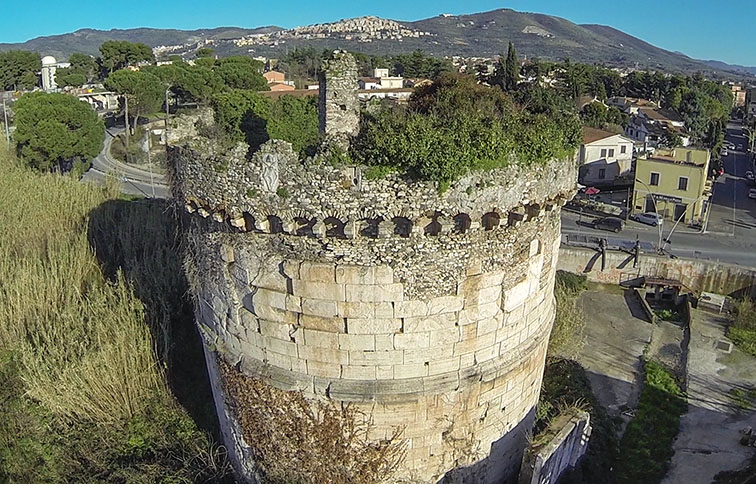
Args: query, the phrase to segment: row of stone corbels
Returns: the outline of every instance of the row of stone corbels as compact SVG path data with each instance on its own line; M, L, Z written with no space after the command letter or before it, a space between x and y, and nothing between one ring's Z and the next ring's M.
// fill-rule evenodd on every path
M459 213L453 217L439 212L430 217L425 215L412 219L402 216L371 218L348 218L344 220L338 217L321 218L304 216L296 216L289 213L279 215L231 211L227 211L223 208L213 208L199 200L188 200L184 207L188 213L196 213L204 218L210 217L218 223L227 223L243 232L251 231L263 233L284 233L299 236L303 230L319 238L327 237L334 233L329 227L335 230L335 237L357 238L368 226L375 225L374 236L378 238L387 238L397 235L406 237L411 236L449 234L480 230L491 230L501 227L515 227L522 223L536 218L548 212L554 212L566 203L567 199L561 196L544 204L533 203L518 207L506 213L496 208L484 214L473 214Z

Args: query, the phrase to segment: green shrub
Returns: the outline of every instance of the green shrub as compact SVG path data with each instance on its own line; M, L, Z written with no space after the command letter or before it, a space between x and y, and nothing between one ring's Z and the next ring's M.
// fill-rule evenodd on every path
M444 74L432 85L420 88L413 94L407 107L395 107L372 113L363 113L360 133L353 148L353 158L369 166L384 166L420 179L435 181L447 185L472 170L506 167L514 162L529 165L572 154L581 138L579 121L572 115L548 116L530 113L517 107L511 99L499 89L478 85L472 77Z
M566 292L573 294L578 294L588 288L587 276L582 274L577 274L561 270L556 271L556 283Z
M678 382L671 372L655 361L646 361L645 366L644 386L641 393L635 418L628 426L620 445L620 457L617 467L617 484L652 484L660 482L667 472L670 460L674 453L672 446L679 429L680 418L687 410L687 403Z

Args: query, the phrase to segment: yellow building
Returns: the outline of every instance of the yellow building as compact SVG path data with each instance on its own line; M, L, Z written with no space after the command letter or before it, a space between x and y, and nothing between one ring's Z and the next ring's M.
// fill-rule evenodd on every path
M633 205L633 213L657 212L665 218L684 223L703 221L705 207L709 198L711 185L707 181L710 154L708 150L679 147L671 150L658 150L655 154L636 159Z

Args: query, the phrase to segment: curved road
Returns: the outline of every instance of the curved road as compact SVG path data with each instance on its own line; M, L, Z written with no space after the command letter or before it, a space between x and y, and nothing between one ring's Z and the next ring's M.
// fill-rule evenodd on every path
M111 146L114 139L123 129L107 129L103 149L99 155L92 160L92 167L82 176L82 181L104 184L109 173L118 176L121 182L121 191L124 193L152 198L154 193L154 198L171 198L171 193L164 175L155 173L151 178L150 172L123 163L113 158L110 153Z

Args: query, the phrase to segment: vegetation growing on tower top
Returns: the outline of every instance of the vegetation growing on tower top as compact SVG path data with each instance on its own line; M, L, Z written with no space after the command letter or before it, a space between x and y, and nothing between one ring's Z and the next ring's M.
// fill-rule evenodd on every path
M582 138L580 122L574 114L557 112L550 116L531 112L519 106L500 89L478 85L473 77L453 74L442 74L433 84L418 89L412 96L407 107L396 106L372 114L364 113L360 133L353 149L353 157L364 164L376 167L379 172L394 171L408 174L419 179L437 181L443 186L473 170L505 167L512 164L531 165L572 154Z

